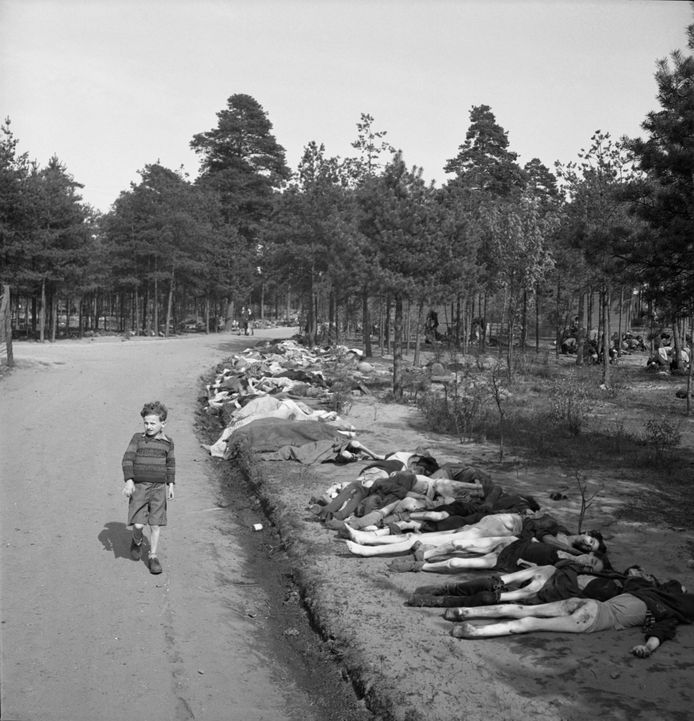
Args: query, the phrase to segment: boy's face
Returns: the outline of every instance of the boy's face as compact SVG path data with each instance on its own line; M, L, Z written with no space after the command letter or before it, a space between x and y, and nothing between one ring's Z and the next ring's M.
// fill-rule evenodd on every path
M144 416L143 420L146 436L156 436L161 432L166 424L165 421L161 421L159 416L155 414Z

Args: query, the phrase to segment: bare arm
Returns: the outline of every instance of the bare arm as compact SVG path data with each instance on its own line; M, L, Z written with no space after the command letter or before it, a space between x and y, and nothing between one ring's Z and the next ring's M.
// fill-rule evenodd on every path
M641 644L634 646L631 650L632 654L640 658L648 658L661 644L660 639L654 636L650 636L647 640L645 644Z
M572 555L580 555L580 551L571 545L570 541L566 541L556 536L547 534L547 535L542 536L542 542Z

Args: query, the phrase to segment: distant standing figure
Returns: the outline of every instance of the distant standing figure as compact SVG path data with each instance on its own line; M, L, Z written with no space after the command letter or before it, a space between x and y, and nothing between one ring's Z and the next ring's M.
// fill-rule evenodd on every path
M175 461L173 440L164 433L168 411L163 403L155 401L145 404L141 411L144 425L144 433L134 433L123 456L122 463L125 484L122 494L129 499L128 519L127 525L133 527L130 551L131 558L136 561L141 559L144 525L150 525L149 569L152 574L161 574L162 567L157 554L161 527L167 525L167 500L174 500Z

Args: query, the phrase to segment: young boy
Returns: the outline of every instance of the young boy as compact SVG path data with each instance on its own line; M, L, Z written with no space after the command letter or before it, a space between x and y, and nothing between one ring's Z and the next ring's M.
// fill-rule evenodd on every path
M144 525L150 525L149 569L153 575L163 572L157 553L161 526L166 526L167 499L174 500L175 467L174 446L172 439L163 433L168 413L166 406L158 401L145 404L140 413L144 423L144 433L136 433L132 438L123 456L122 463L125 485L122 494L129 499L128 524L134 527L129 554L133 560L140 560Z

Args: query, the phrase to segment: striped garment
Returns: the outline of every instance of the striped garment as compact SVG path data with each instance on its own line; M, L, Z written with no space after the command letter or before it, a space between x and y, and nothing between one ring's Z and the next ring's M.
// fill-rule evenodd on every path
M150 482L157 483L175 483L175 468L174 445L172 439L161 433L154 437L149 437L143 433L136 433L132 438L123 456L122 467L125 481L131 479L136 483Z

